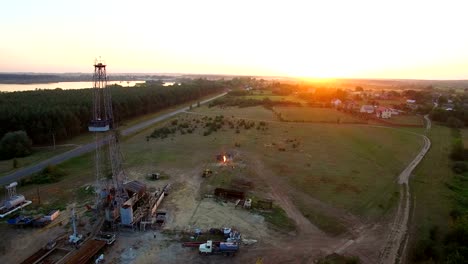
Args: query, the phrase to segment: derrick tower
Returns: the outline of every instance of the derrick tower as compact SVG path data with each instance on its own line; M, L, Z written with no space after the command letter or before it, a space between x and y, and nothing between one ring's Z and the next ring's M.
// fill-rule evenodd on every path
M119 216L119 207L128 199L128 195L124 188L124 181L126 177L122 167L122 159L120 151L118 133L114 121L112 106L112 101L110 89L107 84L106 64L100 60L96 60L94 64L93 85L93 105L92 118L89 125L89 131L94 133L95 137L96 150L95 155L95 170L97 194L97 209L105 211L105 220L114 223Z

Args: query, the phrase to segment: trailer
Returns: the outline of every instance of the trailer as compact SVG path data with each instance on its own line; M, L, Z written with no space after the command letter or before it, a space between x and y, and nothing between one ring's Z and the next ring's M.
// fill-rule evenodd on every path
M234 256L237 252L239 249L239 244L235 242L222 242L216 243L210 240L206 241L208 242L199 245L199 254L204 255L208 255L221 254L227 256Z
M103 232L99 232L94 238L94 240L97 240L106 242L107 245L110 245L114 243L116 239L116 237L115 233Z
M7 220L7 223L14 226L21 227L32 225L33 222L39 219L39 218L28 217L24 216L20 216Z
M85 242L81 246L81 247L70 256L67 257L59 263L75 264L78 264L87 263L95 256L97 255L100 250L106 246L106 241L103 241L90 239Z

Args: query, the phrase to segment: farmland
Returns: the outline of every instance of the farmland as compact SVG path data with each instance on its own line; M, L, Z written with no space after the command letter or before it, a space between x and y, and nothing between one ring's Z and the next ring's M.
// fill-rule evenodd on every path
M152 128L127 139L122 146L126 166L132 178L142 179L146 173L156 170L169 171L176 167L180 170L190 170L194 168L203 168L205 164L210 164L216 154L233 149L241 153L243 160L247 163L260 162L269 168L274 177L280 178L299 193L295 198L301 205L304 198L310 197L321 200L334 207L340 208L365 217L375 217L386 213L393 206L396 189L388 188L409 159L415 155L421 145L420 139L416 136L391 129L357 126L345 126L333 124L296 124L272 122L267 131L249 130L242 130L238 133L231 129L225 128L208 136L202 136L201 130L191 134L175 135L163 140L157 139L145 140ZM64 163L59 167L69 172L68 178L87 178L92 181L92 165L86 168L80 167L92 163L91 156L87 155ZM214 108L212 112L207 108L202 108L196 112L211 115L223 113L235 117L236 112L231 109L226 110ZM262 118L268 111L258 107L242 111L242 117L255 118L258 112ZM260 172L254 170L252 163L239 173L249 178L257 178ZM194 114L185 114L178 119L194 121L202 117ZM297 148L292 145L288 140L297 140ZM265 121L275 119L272 114ZM235 142L241 146L236 149ZM286 151L277 151L283 147Z
M301 107L274 107L274 111L279 114L284 121L297 122L305 122L328 123L363 123L362 120L349 114L338 111L332 108L323 108Z
M414 252L424 250L424 241L428 241L430 236L430 230L437 229L437 233L434 248L441 248L442 243L442 239L447 232L451 222L450 215L450 211L452 210L451 193L447 185L454 176L450 164L449 155L452 142L451 129L446 127L438 126L434 126L429 134L432 144L431 150L414 173L415 174L411 182L414 194L414 201L413 218L411 228L411 238L410 245ZM411 254L410 258L416 257ZM438 250L438 254L442 253Z
M171 195L163 207L174 216L165 228L176 230L199 227L207 228L219 221L244 229L244 235L265 241L279 234L284 237L289 232L321 235L328 239L318 248L336 245L330 237L347 235L352 227L386 219L398 203L399 191L394 181L400 172L420 149L422 141L419 136L392 128L374 127L360 124L332 123L281 122L272 110L259 106L243 108L201 106L125 138L121 145L125 168L129 178L146 182L152 188L157 188L170 181L174 187ZM80 201L80 205L93 201L91 196L83 196L83 188L93 183L93 154L70 159L57 167L68 173L60 182L40 186L42 203L58 205L62 201ZM226 204L224 208L202 197L219 187L231 188L239 182L250 182L251 186L245 193L253 199L273 199L275 209L271 212L238 212ZM281 107L281 111L291 116L316 118L322 115L323 120L331 120L346 114L327 108L292 107L288 109ZM220 166L215 157L221 153L232 153L233 160L230 166ZM158 171L165 176L165 180L158 182L148 182L147 175ZM20 191L31 197L35 197L36 189L27 185ZM202 179L201 173L205 168L213 171L212 177ZM154 134L154 130L169 131L167 135ZM204 216L210 211L211 218ZM53 197L46 195L53 192ZM302 222L302 218L309 222Z
M418 125L423 126L424 124L423 119L421 116L413 115L393 115L390 120L386 120L391 123L403 125Z

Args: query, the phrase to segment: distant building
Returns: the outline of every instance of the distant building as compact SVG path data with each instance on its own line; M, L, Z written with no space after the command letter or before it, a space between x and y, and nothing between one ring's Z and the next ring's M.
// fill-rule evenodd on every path
M362 113L366 113L370 114L374 113L374 106L370 105L362 105L360 109L361 114Z
M378 107L375 112L376 112L376 115L378 118L387 119L391 118L392 112L389 108L385 107Z
M415 104L416 102L417 101L412 99L408 99L405 101L409 104Z
M342 101L339 99L332 99L331 102L332 105L336 108L342 104Z
M341 108L344 109L348 111L352 111L353 112L361 110L360 109L360 105L353 101L347 101L342 103Z
M399 115L401 111L402 113L403 111L392 108L389 108L390 112L391 110L391 115Z
M453 111L455 107L455 105L450 103L449 103L442 105L442 108L447 111Z

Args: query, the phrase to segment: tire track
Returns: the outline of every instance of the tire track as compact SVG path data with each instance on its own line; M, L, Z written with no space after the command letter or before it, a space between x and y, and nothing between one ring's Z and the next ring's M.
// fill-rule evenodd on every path
M409 180L411 173L422 160L430 148L431 143L428 137L422 134L424 141L424 145L420 152L398 177L398 184L400 184L400 199L397 212L385 245L380 254L380 264L393 264L401 262L401 256L403 256L406 248L405 245L408 238L407 232L408 228L411 204L411 198ZM426 127L426 132L431 128L431 122L427 115L423 117L427 120Z

